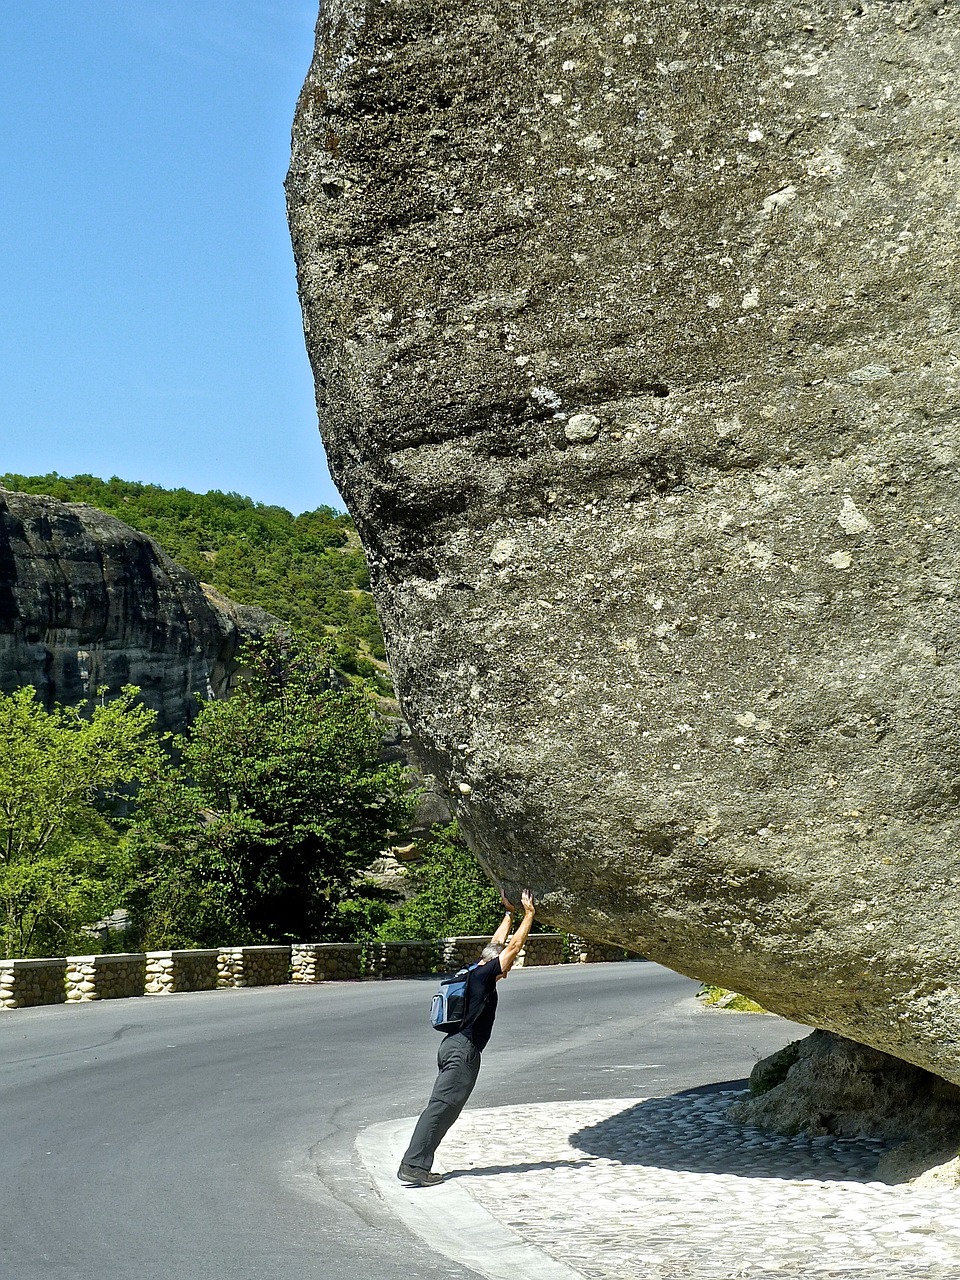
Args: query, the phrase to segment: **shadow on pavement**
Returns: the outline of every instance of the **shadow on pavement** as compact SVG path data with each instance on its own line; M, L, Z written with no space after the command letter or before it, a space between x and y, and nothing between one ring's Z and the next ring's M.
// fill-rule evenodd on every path
M499 1174L532 1172L562 1168L574 1168L595 1165L594 1159L571 1159L569 1160L548 1160L511 1164L504 1164L449 1171L445 1176L445 1181L456 1178L495 1175Z
M828 1182L864 1182L874 1180L877 1163L893 1145L878 1139L797 1136L787 1138L727 1119L728 1106L746 1096L744 1089L707 1087L642 1102L571 1135L571 1146L592 1156L624 1164L695 1173L789 1180L811 1179Z

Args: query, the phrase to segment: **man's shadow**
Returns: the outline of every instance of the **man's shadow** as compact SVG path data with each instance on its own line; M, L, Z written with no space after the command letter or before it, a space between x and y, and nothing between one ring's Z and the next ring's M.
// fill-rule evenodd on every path
M484 1176L512 1173L520 1173L591 1166L596 1162L593 1158L573 1159L567 1160L549 1160L511 1164L503 1164L451 1171L445 1175L445 1182L455 1178Z

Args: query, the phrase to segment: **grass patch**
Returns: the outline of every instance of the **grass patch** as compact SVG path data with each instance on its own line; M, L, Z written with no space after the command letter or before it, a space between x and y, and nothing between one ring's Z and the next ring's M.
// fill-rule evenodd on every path
M709 1007L729 1011L753 1013L768 1013L765 1008L751 999L741 994L715 985L703 983L697 993L697 999Z

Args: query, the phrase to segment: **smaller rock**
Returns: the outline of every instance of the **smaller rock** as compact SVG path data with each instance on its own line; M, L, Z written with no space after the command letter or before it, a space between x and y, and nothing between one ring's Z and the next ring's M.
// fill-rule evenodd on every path
M836 518L839 525L849 534L855 534L871 532L874 526L861 512L850 495L846 495L843 500L842 510Z
M769 1132L818 1138L875 1137L912 1144L926 1151L952 1144L952 1149L927 1163L942 1163L960 1150L960 1087L909 1063L828 1032L819 1030L758 1063L751 1074L751 1097L730 1107L729 1118Z
M564 429L564 434L568 442L576 444L591 442L597 438L600 428L600 421L594 414L585 413L571 416Z
M837 551L826 558L826 562L836 569L843 570L850 569L852 562L852 558L849 552L845 551Z

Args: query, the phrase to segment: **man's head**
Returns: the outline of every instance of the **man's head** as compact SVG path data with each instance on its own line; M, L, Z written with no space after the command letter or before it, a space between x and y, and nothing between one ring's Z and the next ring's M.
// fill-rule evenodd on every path
M490 942L482 949L480 957L480 964L498 957L504 949L505 944Z

